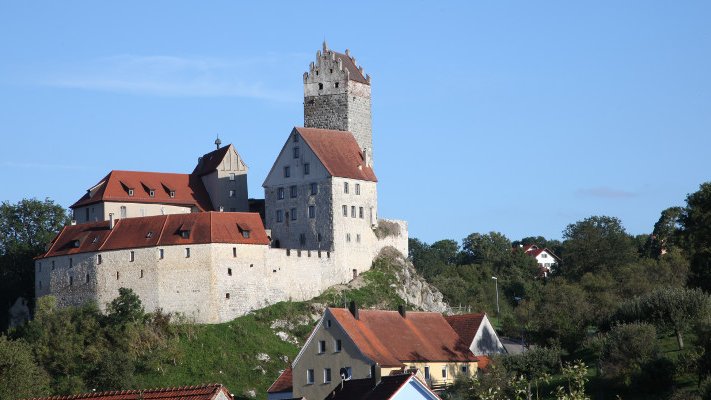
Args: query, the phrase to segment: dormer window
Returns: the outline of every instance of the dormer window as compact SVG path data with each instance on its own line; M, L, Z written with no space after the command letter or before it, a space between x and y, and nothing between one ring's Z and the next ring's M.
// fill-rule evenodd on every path
M155 197L155 191L153 190L149 190L149 196L151 197Z
M153 233L154 232L151 231L147 232L146 237L147 238L151 238L153 237Z
M128 189L128 194L129 196L133 196L134 194L134 190L132 189Z
M246 239L250 238L251 229L250 228L247 224L243 223L239 223L238 222L237 227L239 231L242 235L242 237Z
M95 236L92 241L92 244L98 243L99 239L99 237L97 236Z
M175 191L170 191L169 194L170 197L173 198L175 197Z
M243 238L250 238L250 231L248 230L243 230L242 233Z
M80 240L74 240L72 243L72 247L77 248L81 247L80 246Z
M190 230L182 230L180 231L179 232L180 236L185 239L188 239L190 235Z

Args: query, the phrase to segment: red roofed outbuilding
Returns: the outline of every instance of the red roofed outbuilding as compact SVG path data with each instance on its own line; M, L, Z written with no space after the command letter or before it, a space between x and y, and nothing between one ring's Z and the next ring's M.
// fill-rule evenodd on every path
M96 392L73 395L65 395L27 399L28 400L232 400L232 395L222 384L210 384L206 385L174 387L170 388L128 390L114 391Z

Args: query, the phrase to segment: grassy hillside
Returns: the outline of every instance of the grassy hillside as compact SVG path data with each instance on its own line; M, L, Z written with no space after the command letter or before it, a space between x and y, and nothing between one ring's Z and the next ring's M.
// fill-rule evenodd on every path
M396 294L397 281L393 269L397 268L390 258L380 258L374 263L373 268L348 285L333 287L317 298L303 302L281 302L226 323L214 325L184 325L180 327L178 351L172 363L161 366L159 370L137 376L137 387L145 388L200 384L216 382L224 384L236 397L250 397L250 391L254 391L259 399L266 399L266 390L288 363L292 361L326 306L342 307L352 299L362 307L395 308L404 301Z

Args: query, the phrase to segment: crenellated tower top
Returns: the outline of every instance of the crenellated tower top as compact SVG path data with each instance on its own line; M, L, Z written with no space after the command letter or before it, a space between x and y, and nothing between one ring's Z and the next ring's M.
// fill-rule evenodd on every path
M344 53L336 52L328 48L328 44L324 41L321 50L316 51L316 61L310 63L309 70L303 74L304 90L304 126L308 127L347 131L352 133L361 148L364 160L368 165L372 165L373 158L371 108L371 78L358 63L347 48Z

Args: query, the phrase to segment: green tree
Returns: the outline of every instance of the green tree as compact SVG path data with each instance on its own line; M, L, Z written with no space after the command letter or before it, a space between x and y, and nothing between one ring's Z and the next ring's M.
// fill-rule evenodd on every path
M701 184L698 191L687 196L686 200L687 204L681 217L681 223L683 227L683 236L691 259L689 284L695 287L698 287L708 292L711 292L711 182Z
M430 245L414 238L409 240L409 256L418 272L423 275L426 279L431 279L440 274L448 267L455 265L458 258L459 247L456 241L447 239L438 241Z
M512 250L512 245L509 239L504 235L498 232L491 232L487 234L472 233L462 240L462 250L464 259L464 263L471 263L480 264L484 262L490 262L497 268L509 262L511 258Z
M46 372L35 363L30 345L21 340L9 340L4 336L0 336L0 400L10 400L20 398L25 398L45 396L49 394L49 378Z
M522 376L526 382L526 393L529 400L532 398L532 386L535 385L536 389L536 397L539 398L539 385L548 381L560 362L560 349L556 348L541 347L537 347L523 353L509 356L502 359L502 363L507 370L512 372L517 376Z
M641 371L643 366L657 356L657 349L656 330L653 325L645 323L616 324L605 336L600 357L603 372L607 376L618 380L628 386L632 383L632 378Z
M0 207L0 330L7 326L8 319L7 310L10 304L21 296L31 301L34 297L34 257L41 254L60 229L68 223L69 218L65 209L47 198L43 201L35 199L24 199L16 203L3 202Z
M627 265L637 259L637 250L632 238L624 229L619 219L605 216L594 216L567 226L563 233L564 240L563 247L563 272L567 277L576 280L586 273L597 273L605 270L612 271L621 266Z
M119 289L119 296L111 301L107 306L107 318L110 324L117 326L122 326L131 323L141 322L145 315L141 301L138 295L134 293L132 289L123 287Z

